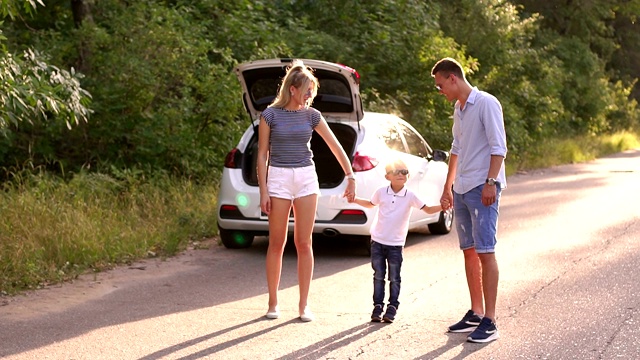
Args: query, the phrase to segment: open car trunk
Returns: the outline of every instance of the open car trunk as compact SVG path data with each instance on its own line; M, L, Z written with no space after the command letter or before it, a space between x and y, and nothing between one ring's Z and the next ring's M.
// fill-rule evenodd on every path
M345 176L344 172L335 156L331 151L322 137L314 131L311 140L311 148L314 155L313 159L316 167L320 188L334 188L341 184L344 180ZM258 143L257 128L245 152L242 157L242 171L245 182L249 185L254 186L258 186L257 175L257 157ZM352 159L355 149L357 137L357 133L353 127L349 125L329 122L329 126L347 154Z
M338 117L346 121L358 122L363 116L362 103L359 92L359 76L356 70L343 65L317 60L304 59L304 64L311 67L318 81L318 92L311 106L322 112L325 118L331 116ZM258 60L242 64L236 67L236 73L243 89L243 101L246 109L252 121L259 118L261 112L271 104L276 96L277 92L288 67L292 64L292 59L267 59L265 60Z

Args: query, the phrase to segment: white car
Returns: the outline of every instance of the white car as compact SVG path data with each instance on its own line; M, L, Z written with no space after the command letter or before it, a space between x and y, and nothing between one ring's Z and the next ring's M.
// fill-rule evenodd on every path
M312 106L321 112L351 160L359 197L370 198L375 190L390 183L385 178L385 164L394 159L400 158L406 163L410 172L407 186L414 191L429 205L438 205L446 177L448 153L441 150L433 150L418 132L409 123L394 115L363 111L359 90L359 75L355 70L343 65L323 61L303 59L305 65L311 67L319 81L318 93ZM228 153L224 165L218 197L218 227L222 243L228 248L245 248L251 245L255 236L268 235L268 217L261 211L256 169L258 126L261 112L273 101L282 78L292 59L271 59L250 62L239 65L235 70L243 88L243 101L252 121L235 148ZM311 142L320 188L316 218L313 233L331 237L337 237L369 239L369 231L378 208L367 209L346 200L342 195L347 184L342 168L321 137L314 132ZM453 213L448 211L430 215L418 210L411 212L410 231L427 226L431 234L445 234L451 231ZM293 217L289 224L289 233L293 232Z

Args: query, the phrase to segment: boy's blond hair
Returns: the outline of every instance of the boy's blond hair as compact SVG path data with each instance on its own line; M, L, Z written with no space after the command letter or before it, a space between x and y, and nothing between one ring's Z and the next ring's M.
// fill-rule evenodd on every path
M404 169L408 169L407 165L400 159L396 159L391 161L386 164L385 169L386 173L388 173L394 171L399 167L403 167Z

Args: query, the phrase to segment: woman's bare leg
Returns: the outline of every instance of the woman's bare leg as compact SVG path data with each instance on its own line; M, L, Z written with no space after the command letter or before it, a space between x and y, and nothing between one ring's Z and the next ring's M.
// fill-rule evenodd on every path
M307 306L310 284L313 276L314 260L312 246L312 233L315 220L317 205L317 195L315 194L295 199L293 203L295 221L294 230L294 239L296 247L298 260L298 274L300 298L299 305L299 312L301 316Z
M269 312L275 311L278 304L278 290L281 276L282 266L282 260L284 249L286 244L289 215L291 207L291 201L289 200L271 197L271 211L269 215L269 244L266 259L266 273L269 296Z

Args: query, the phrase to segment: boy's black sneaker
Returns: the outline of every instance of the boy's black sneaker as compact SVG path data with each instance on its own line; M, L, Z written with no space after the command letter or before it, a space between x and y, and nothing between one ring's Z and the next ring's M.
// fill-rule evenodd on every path
M486 343L490 342L499 338L499 334L496 326L491 319L487 318L483 318L478 327L468 336L467 341L477 343Z
M393 323L394 320L396 315L396 311L397 311L396 307L392 305L388 305L387 308L387 309L383 317L383 321L389 323Z
M374 322L380 322L382 321L383 305L379 304L376 304L374 307L371 317L371 321Z
M458 333L471 332L479 325L482 319L471 310L469 310L459 322L448 327L448 332Z

